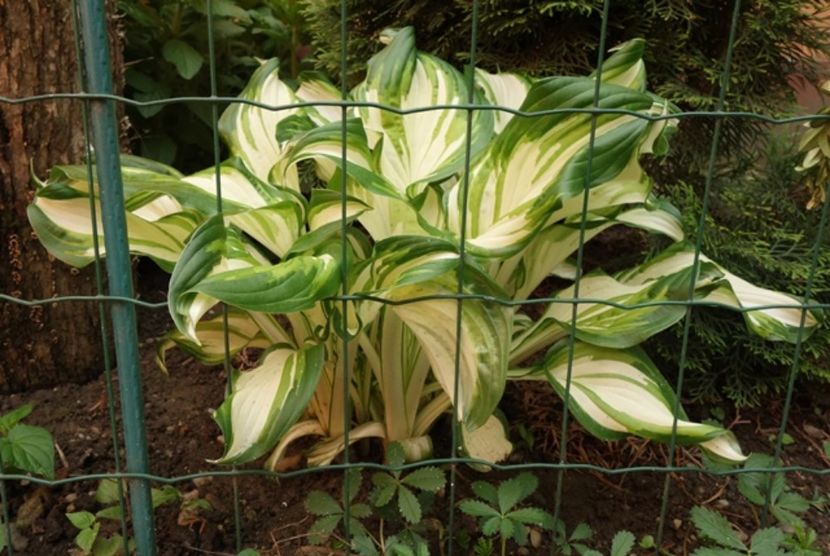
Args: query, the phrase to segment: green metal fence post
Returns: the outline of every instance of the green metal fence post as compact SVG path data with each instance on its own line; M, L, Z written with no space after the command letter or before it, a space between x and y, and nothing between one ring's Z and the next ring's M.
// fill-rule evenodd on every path
M100 187L101 207L106 253L106 262L110 295L133 298L132 278L127 235L122 178L120 170L119 139L114 101L99 99L90 102L91 112L90 116L96 162L96 172ZM135 308L131 302L114 301L111 306L126 450L126 470L133 473L147 473L149 469L144 425L142 383L140 371ZM104 0L86 0L79 5L79 20L83 43L83 60L87 81L87 90L94 94L113 94L113 89L107 28L107 19ZM141 556L150 556L156 553L150 489L147 479L129 479L129 488L136 549Z

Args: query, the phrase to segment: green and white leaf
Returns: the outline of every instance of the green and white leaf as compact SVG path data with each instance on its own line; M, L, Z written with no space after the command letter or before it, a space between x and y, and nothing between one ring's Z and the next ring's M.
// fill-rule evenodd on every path
M332 256L325 254L318 257L312 256L299 256L274 265L245 267L212 274L192 286L187 293L201 295L208 299L215 299L245 310L275 313L290 313L312 308L319 300L336 294L340 286L339 264Z
M700 255L700 261L714 265L723 275L720 285L703 298L706 301L721 304L731 308L744 310L743 315L749 329L767 340L795 343L800 333L805 340L813 332L820 322L820 313L808 310L805 315L803 332L799 332L802 315L802 302L794 296L756 286L738 277L704 255ZM647 263L620 276L621 281L632 284L642 284L654 280L672 268L691 267L694 257L694 247L686 243L678 243ZM755 309L769 305L784 305L790 307L782 308Z
M370 147L379 154L378 169L402 196L405 192L411 197L420 192L420 185L445 179L459 171L464 164L467 118L467 111L449 109L427 110L403 115L373 107L359 107L358 111L365 127ZM413 29L408 27L385 34L389 45L367 62L367 78L354 89L354 100L371 103L380 103L402 111L444 105L468 103L468 90L463 76L449 64L439 59L416 50ZM493 114L486 110L473 112L471 145L473 156L487 144L493 128Z
M642 284L632 285L623 283L601 272L597 272L581 277L579 295L581 299L597 299L602 303L584 302L577 304L576 323L576 336L579 340L596 345L614 348L626 348L635 346L679 321L685 315L685 305L655 305L633 308L637 305L663 301L686 301L692 270L688 268L678 268L673 274ZM568 332L573 326L573 305L562 301L575 299L575 285L559 292L537 324L524 335L520 341L539 343L537 329L547 330L547 319L552 319ZM700 268L703 275L698 279L698 287L702 289L722 275L711 265L705 265ZM550 334L555 338L558 334Z
M219 130L232 155L240 158L248 169L261 181L268 183L272 176L272 169L284 159L284 145L280 144L277 138L277 127L282 120L295 114L298 110L289 106L297 102L296 96L289 86L280 80L278 75L279 61L274 58L265 62L256 70L245 88L239 95L240 99L265 104L268 108L238 102L230 105L222 115L219 121ZM298 190L299 184L295 169L279 170L276 174L279 179L275 184ZM278 110L271 108L279 106L285 107Z
M632 162L648 145L653 126L650 122L629 115L607 114L597 117L595 141L589 145L591 118L588 114L559 113L531 118L513 118L489 145L472 170L468 208L469 244L471 252L484 256L509 256L515 254L530 241L537 230L548 222L552 212L567 199L579 196L585 186L585 168L590 150L593 154L591 188L613 179L625 170L631 172ZM589 78L550 78L534 82L521 108L525 111L591 108L594 104L594 81ZM648 113L655 109L651 96L614 85L600 87L599 108L623 109ZM456 186L450 193L448 207L450 228L458 234L460 222L460 187Z
M573 353L570 392L570 409L577 420L592 434L606 440L618 439L629 434L666 442L672 436L674 392L647 356L640 349L618 350L593 346L577 341ZM559 395L564 397L568 371L568 342L561 342L554 347L540 366ZM681 407L677 420L677 440L682 443L701 443L726 433L721 427L688 421Z
M163 371L167 372L166 361L166 354L172 347L177 346L189 353L205 364L212 365L222 363L225 358L225 320L222 314L200 321L195 325L195 334L199 343L194 342L181 332L175 329L167 333L158 344L156 354L156 362ZM262 331L258 323L246 312L234 310L228 310L227 326L229 355L231 358L245 348L266 348L271 346L272 342ZM286 333L281 341L291 343Z
M168 306L175 325L182 334L195 344L199 346L199 339L196 333L196 323L218 302L216 298L193 289L210 277L223 274L227 271L264 265L268 263L250 246L246 244L236 227L226 226L222 217L217 215L209 219L195 231L177 262L171 277L168 294Z
M273 448L279 440L302 416L315 389L325 359L325 348L321 345L314 345L298 350L278 346L265 355L259 365L252 370L235 373L232 392L215 413L214 417L222 430L225 441L225 453L216 463L242 463L256 459Z
M467 455L473 458L493 463L499 463L504 461L512 454L513 446L509 440L505 425L497 415L491 415L481 427L471 431L466 427L462 425L462 438L463 448ZM479 471L486 471L490 467L482 466L474 466Z
M461 339L457 346L458 302L453 299L430 299L390 307L417 337L430 362L433 373L450 400L454 400L457 347L460 351L459 379L460 389L457 399L456 415L471 430L484 425L500 400L506 380L510 330L512 322L511 310L497 304L474 300L465 300L462 305ZM429 296L444 296L456 294L451 279L435 280L395 287L383 296L393 302Z
M295 93L299 101L304 103L327 102L341 102L341 92L321 74L311 73L304 73L299 76L300 85ZM303 112L318 126L342 120L342 108L338 106L321 105L303 107Z
M518 110L526 98L530 85L530 79L522 75L511 73L503 73L493 74L481 69L476 68L476 83L481 89L488 104ZM514 116L510 111L498 110L494 114L494 133L499 134L505 126Z

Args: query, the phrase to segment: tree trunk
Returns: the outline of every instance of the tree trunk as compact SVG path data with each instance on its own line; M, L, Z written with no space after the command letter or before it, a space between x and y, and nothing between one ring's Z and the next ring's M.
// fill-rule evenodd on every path
M0 103L0 293L26 300L48 298L58 295L92 295L96 293L94 271L91 267L79 271L52 258L39 243L27 220L26 208L34 196L29 174L32 169L41 179L51 166L62 163L80 163L84 155L84 140L80 101L55 100L15 105ZM93 302L63 302L29 307L0 299L0 394L94 378L102 371L102 353L97 304ZM0 95L15 98L50 92L74 92L79 91L70 0L0 0L0 91ZM114 31L111 35L111 50L119 84L123 66Z

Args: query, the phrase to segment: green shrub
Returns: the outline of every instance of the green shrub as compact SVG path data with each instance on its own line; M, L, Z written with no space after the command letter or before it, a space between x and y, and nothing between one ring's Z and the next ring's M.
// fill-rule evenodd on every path
M747 279L757 284L803 296L810 269L812 250L820 215L805 208L809 195L802 186L803 177L794 170L800 160L796 140L786 133L771 141L766 153L744 163L753 167L737 180L726 178L716 179L712 186L712 198L702 245L702 250L717 260L727 261ZM740 316L730 312L706 309L694 311L687 357L687 392L698 400L714 400L724 396L739 406L756 405L767 395L782 393L795 356L793 346L781 343L760 342L742 329ZM830 380L830 330L823 326L802 346L800 371L803 378ZM683 215L684 229L693 238L701 210L701 197L689 183L681 182L673 186L662 186L663 193L673 200ZM678 369L682 324L664 332L650 340L648 348L662 362L661 369ZM830 300L830 238L825 238L818 263L812 296L823 302Z

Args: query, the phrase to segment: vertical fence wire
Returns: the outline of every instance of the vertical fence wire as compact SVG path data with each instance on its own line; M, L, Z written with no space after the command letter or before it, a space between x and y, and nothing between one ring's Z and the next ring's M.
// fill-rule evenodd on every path
M800 362L807 312L806 308L802 307L799 326L797 333L792 366L789 372L785 400L779 430L777 435L771 468L779 467L783 447L784 437L789 419L796 378L800 369ZM808 304L812 295L820 254L828 219L828 208L829 202L825 201L822 206L820 221L812 251L810 268L802 300L802 305ZM765 490L765 497L761 520L761 526L766 527L768 523L768 517L772 500L772 489L768 486ZM772 484L773 476L769 475L768 485Z
M583 270L584 249L590 193L592 178L598 114L592 112L587 155L585 177L583 188L577 251L576 268L573 296L577 300L580 296L580 288ZM570 329L569 333L566 378L563 400L563 409L560 433L559 456L560 465L566 465L567 451L570 395L572 384L573 367L575 351L578 310L578 302L574 301L572 305ZM595 110L599 108L600 95L610 4L610 0L603 0L602 18L592 105ZM554 507L554 525L559 521L564 482L565 467L560 467L557 473ZM550 549L556 550L555 543Z
M344 533L345 543L349 551L352 543L351 516L351 456L350 452L351 412L351 377L349 361L349 306L346 298L349 290L349 266L347 228L347 191L348 185L347 164L348 160L347 145L347 126L348 106L344 104L341 108L341 148L340 157L341 171L340 194L341 218L340 222L341 290L343 297L340 308L341 312L340 340L342 348L343 429L344 445L343 459L344 463L342 496ZM347 53L348 41L347 0L340 0L340 91L342 101L348 101L348 64Z
M81 103L82 109L82 121L85 149L87 178L89 185L89 207L93 245L96 292L99 296L105 293L103 281L96 201L96 188L93 165L94 155L92 151L89 116L90 111L89 100L85 100ZM122 469L119 445L119 438L116 414L109 340L108 321L105 302L98 302L99 329L101 337L107 407L112 443L115 473L120 473ZM74 0L71 7L72 13L75 53L78 66L78 81L81 92L86 92L86 78L82 55L81 36L78 19L78 0ZM126 499L122 480L116 479L121 528L124 554L129 554L129 534L127 522Z
M209 67L211 110L212 149L215 172L214 176L215 182L216 204L217 214L223 215L223 204L221 170L221 154L218 125L218 107L216 98L218 97L213 14L213 0L205 0L209 57ZM233 384L234 378L231 357L228 317L228 305L223 303L221 308L222 314L223 354L223 368L227 378L226 392L229 396L233 391ZM231 478L234 521L234 543L237 552L241 550L242 541L240 501L238 484L238 480L235 476Z
M459 449L459 429L458 408L461 368L461 352L463 328L463 297L465 286L466 242L472 148L473 119L476 109L472 107L466 110L464 165L461 187L461 208L459 242L459 259L457 269L457 286L455 342L452 412L451 445L450 459L456 460ZM471 105L475 104L475 70L478 35L479 0L473 0L472 7L471 35L467 76L467 103ZM447 555L453 556L456 514L457 463L453 461L450 467L449 492L448 542Z
M687 305L683 328L680 357L675 394L672 410L673 416L666 468L674 467L677 445L678 414L682 398L693 309L692 303L694 299L700 264L701 249L706 226L706 218L708 211L716 162L718 157L723 117L718 117L715 121L712 141L709 154L700 216L697 226L694 247L694 255L687 297ZM723 68L720 78L720 88L716 111L724 111L731 75L731 67L735 38L740 12L741 0L734 0L726 54ZM660 552L664 533L671 487L671 473L665 473L656 538L656 552Z

